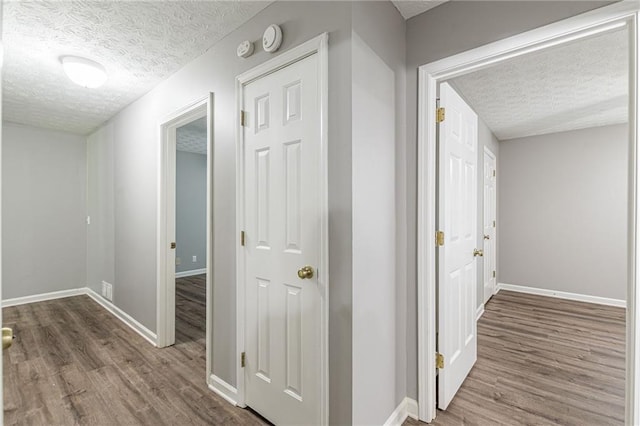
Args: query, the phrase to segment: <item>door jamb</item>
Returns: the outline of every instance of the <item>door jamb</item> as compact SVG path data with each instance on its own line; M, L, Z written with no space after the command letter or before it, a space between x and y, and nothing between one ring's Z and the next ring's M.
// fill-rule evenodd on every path
M324 425L328 424L329 407L328 334L329 271L328 254L328 89L328 33L325 32L306 42L285 52L274 58L249 70L236 77L236 100L238 113L236 117L236 199L237 262L236 279L236 364L237 390L237 405L245 408L245 371L240 362L241 356L245 349L245 251L240 244L240 234L244 228L244 167L243 163L244 141L240 117L243 104L243 87L252 81L290 65L314 54L318 54L318 74L321 130L320 141L320 189L319 193L321 214L320 227L320 263L318 267L318 283L321 294L321 346L320 350L321 368L321 415L320 424Z
M494 283L492 294L496 295L497 285L497 221L497 184L497 156L493 152L488 146L484 146L483 154L489 155L493 159L495 163L496 176L495 189L495 204L496 224L494 228L494 237L495 241L494 258L495 263L496 279ZM484 284L483 286L483 292L482 296L483 300L483 306L487 303L484 300ZM486 200L483 195L483 211ZM484 221L484 211L483 213L483 223ZM484 172L483 174L483 181L484 179ZM483 183L483 190L484 188L484 181Z
M640 315L636 312L640 302L640 291L636 291L640 265L640 240L637 229L640 212L638 192L638 165L640 158L637 146L639 136L638 127L638 59L639 34L638 30L639 8L637 2L619 2L536 29L428 64L419 67L418 98L418 239L417 243L418 313L418 403L420 420L431 422L436 416L436 374L435 363L436 341L436 279L435 270L436 248L433 242L436 229L435 213L436 203L436 90L439 82L490 66L495 63L626 25L630 35L629 77L630 81L629 129L630 159L629 184L629 265L627 301L626 394L626 424L638 424L640 420L640 333Z
M207 117L207 226L206 280L206 377L210 377L212 366L212 353L211 340L213 312L212 293L213 229L213 208L214 126L214 94L210 92L207 96L173 112L160 121L159 126L158 180L157 275L157 347L161 348L175 344L175 251L168 245L175 240L175 223L176 129L198 118Z

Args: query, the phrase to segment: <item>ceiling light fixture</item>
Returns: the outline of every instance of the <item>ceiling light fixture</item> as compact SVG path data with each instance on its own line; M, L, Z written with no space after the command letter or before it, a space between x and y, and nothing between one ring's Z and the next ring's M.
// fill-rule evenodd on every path
M100 64L94 61L84 58L72 56L62 56L60 61L67 76L75 83L83 87L90 88L95 88L99 87L105 83L107 79L107 74L105 68Z

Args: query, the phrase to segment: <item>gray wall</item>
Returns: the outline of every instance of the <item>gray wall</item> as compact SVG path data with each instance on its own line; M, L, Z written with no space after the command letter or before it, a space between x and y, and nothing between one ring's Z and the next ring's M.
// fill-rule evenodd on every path
M628 125L615 125L501 141L499 192L499 236L500 255L499 282L580 294L626 300L627 235Z
M477 218L478 228L477 235L478 247L482 247L484 242L483 235L484 213L484 148L487 147L495 155L497 160L499 159L499 152L500 146L498 140L483 120L479 116L478 125L478 171L477 175L478 195L478 213ZM478 309L483 304L484 294L484 261L478 261L477 304Z
M181 263L176 265L176 272L181 272L206 268L206 236L207 160L207 155L177 151L176 165L176 257L181 259ZM192 263L192 256L197 256L197 261ZM179 138L180 129L176 129Z
M87 229L87 286L101 295L103 281L113 284L115 280L115 256L114 247L115 233L114 210L114 156L113 127L107 126L95 132L87 138L87 215L91 218L91 222ZM116 301L121 297L116 288L113 294L113 300Z
M401 166L405 173L407 201L406 208L400 215L398 220L406 224L405 234L412 237L407 239L407 310L407 396L417 399L417 286L416 282L417 264L416 232L417 220L416 214L417 186L417 68L422 65L557 21L612 3L604 1L577 1L546 2L528 1L450 1L407 21L407 106L406 163Z
M3 255L3 297L7 299L77 288L86 287L86 225L85 221L86 199L86 145L83 137L66 133L12 124L3 122L2 135L3 150L2 167L3 197L2 201Z
M396 232L396 201L404 199L397 192L396 174L397 152L404 148L406 75L405 70L405 21L390 2L353 3L352 74L353 216L353 425L382 425L406 395L405 332L405 282L397 280L398 270L397 264L404 261L395 248L400 237Z
M284 39L279 54L325 31L329 32L329 178L330 298L329 303L330 423L335 424L351 423L351 381L352 373L351 350L352 247L351 208L351 4L344 2L276 2L138 100L123 110L92 136L99 146L95 150L112 152L113 171L112 175L113 199L111 204L115 237L111 246L104 249L114 255L114 303L151 330L156 330L156 271L157 193L158 123L170 113L215 91L214 156L214 203L213 316L213 373L229 383L236 386L235 327L235 249L237 242L235 227L235 147L234 124L237 112L235 101L235 76L275 56L262 51L258 42L256 54L247 59L236 58L236 46L245 39L260 41L264 30L270 23L278 23L283 27ZM95 195L97 205L108 205L110 193L107 189Z

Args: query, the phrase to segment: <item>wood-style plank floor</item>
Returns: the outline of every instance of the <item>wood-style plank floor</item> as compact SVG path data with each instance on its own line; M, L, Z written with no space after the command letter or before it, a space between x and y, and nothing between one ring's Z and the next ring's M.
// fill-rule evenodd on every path
M501 291L489 301L478 324L478 361L446 411L439 411L433 425L581 425L624 425L625 369L625 309L516 293ZM419 425L424 423L409 419L404 425Z
M24 305L3 309L4 325L12 327L17 337L12 347L3 356L4 380L4 419L6 425L255 425L264 423L249 411L233 407L208 389L205 381L204 304L204 276L177 280L176 346L162 349L155 348L87 296L80 296Z

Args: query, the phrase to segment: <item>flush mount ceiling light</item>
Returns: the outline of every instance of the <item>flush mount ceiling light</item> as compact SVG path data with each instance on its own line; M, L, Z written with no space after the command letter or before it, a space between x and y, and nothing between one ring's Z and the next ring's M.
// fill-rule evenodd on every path
M105 83L107 79L106 69L100 64L94 61L84 58L72 56L62 56L60 61L67 76L75 83L83 87L90 88L95 88L99 87Z

